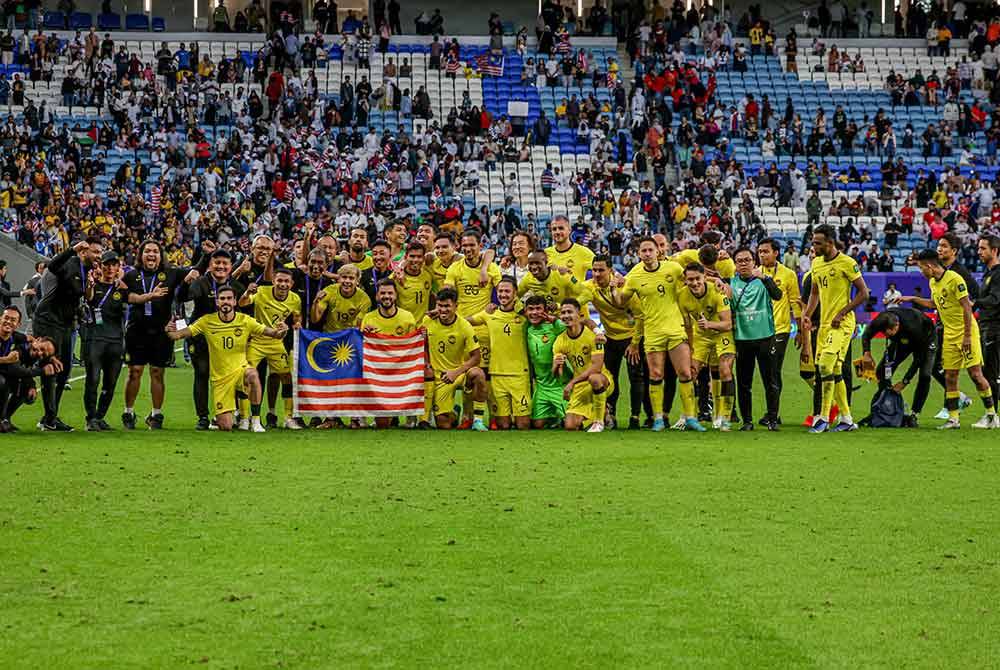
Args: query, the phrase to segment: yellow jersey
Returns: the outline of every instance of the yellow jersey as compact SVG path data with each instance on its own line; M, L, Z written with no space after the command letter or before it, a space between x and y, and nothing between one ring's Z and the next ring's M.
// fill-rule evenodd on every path
M705 340L713 340L727 331L703 330L697 325L697 320L702 316L709 321L718 321L721 314L731 311L729 299L725 294L718 290L714 283L705 283L705 292L701 297L695 296L691 290L685 285L678 292L678 306L682 315L690 325L695 336Z
M397 303L399 307L410 312L417 321L422 321L428 309L433 286L433 275L425 266L416 276L407 274L404 269L404 278L401 283L394 274L393 278L396 285L398 294Z
M485 261L481 258L477 266L470 266L464 259L460 262L453 262L446 274L444 284L455 288L458 294L458 305L457 310L459 317L468 318L484 310L486 306L490 304L493 290L501 278L500 268L495 264L490 264L488 268L487 283L484 287L479 284L481 264Z
M420 326L425 329L429 356L429 363L432 369L438 372L443 372L458 369L480 346L478 339L471 325L466 319L456 316L452 324L444 324L440 320L424 317Z
M576 297L579 293L581 282L571 273L565 275L555 270L550 270L548 277L541 282L531 274L527 274L520 282L517 289L518 296L523 297L534 295L542 295L546 300L546 309L551 312L556 310L564 299L570 297Z
M637 296L642 306L645 333L683 333L683 319L677 304L677 292L682 283L681 279L683 271L680 265L672 261L660 261L655 269L650 271L641 263L630 270L625 279L624 290L627 296L631 294Z
M192 335L203 335L208 346L210 373L212 379L221 380L249 366L247 359L247 344L251 338L262 336L265 326L247 314L236 312L232 321L225 322L220 319L218 313L212 313L202 316L188 327Z
M396 312L390 317L383 316L378 308L369 312L362 318L361 328L366 331L372 331L382 334L400 336L412 333L416 328L416 321L411 313L403 309L397 307Z
M853 258L843 253L839 253L830 261L819 255L813 261L811 269L811 281L818 289L821 306L819 326L830 326L833 319L851 300L852 283L862 276L858 265ZM853 311L845 315L840 328L853 330L857 323Z
M259 286L257 290L251 297L251 303L254 307L254 319L267 326L274 327L287 320L291 316L297 316L301 318L301 298L294 291L290 291L284 300L278 300L274 295L274 285Z
M607 338L615 340L631 339L636 345L642 336L642 306L637 295L632 295L625 307L619 307L614 304L612 296L612 289L610 285L603 288L598 285L594 279L589 279L581 286L579 299L586 315L586 303L593 304L599 316Z
M373 268L373 262L370 255L366 254L361 261L355 261L351 259L349 255L345 256L342 265L347 264L351 264L358 268L359 271L363 271Z
M588 248L573 242L566 251L558 251L554 245L544 249L550 264L570 269L577 282L583 283L587 278L587 272L591 270L595 253Z
M931 295L938 312L939 320L943 327L945 340L959 341L964 338L965 331L964 310L961 304L961 298L968 298L968 291L966 283L959 274L951 270L946 270L940 279L930 279L930 285ZM979 331L977 321L973 317L970 332L973 338L978 338Z
M449 265L444 265L440 258L435 256L430 266L430 271L433 278L433 288L435 292L439 290L444 286L447 273L449 269L462 261L464 257L462 254L456 253L453 256Z
M553 355L563 354L565 357L573 378L589 368L595 356L604 356L604 345L597 342L595 333L588 328L584 327L579 335L575 338L571 336L568 330L561 333L556 339L553 348ZM611 377L603 366L601 370L606 377Z
M529 365L525 329L528 324L527 320L518 310L505 311L498 309L491 314L484 311L477 314L469 319L473 325L485 325L489 331L490 348L489 371L491 375L529 375Z
M699 249L693 248L683 250L669 258L680 265L682 269L693 263L701 263L699 256ZM726 280L731 279L735 276L735 262L730 258L722 258L716 262L714 268L705 268L717 272L721 278Z
M334 332L359 326L362 318L371 308L371 300L364 291L357 288L351 296L344 296L337 284L326 287L324 297L316 301L324 312L322 331L327 332Z
M781 300L772 301L775 333L780 334L786 334L791 332L791 319L793 315L797 319L801 317L802 309L800 289L796 273L781 263L777 263L774 268L760 267L762 274L771 277L782 293Z

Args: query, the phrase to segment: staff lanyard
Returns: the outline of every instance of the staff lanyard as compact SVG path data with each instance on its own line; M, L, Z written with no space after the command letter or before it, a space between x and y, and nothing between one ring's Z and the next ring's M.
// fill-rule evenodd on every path
M140 271L140 276L141 284L144 293L151 293L154 287L156 279L156 275L155 271L150 280L149 286L146 285L146 276L144 271ZM151 316L153 311L152 301L147 301L144 306L144 315Z

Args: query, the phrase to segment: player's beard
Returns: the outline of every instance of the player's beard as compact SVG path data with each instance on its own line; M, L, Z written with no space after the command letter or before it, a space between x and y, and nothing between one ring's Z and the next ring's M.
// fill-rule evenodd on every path
M351 246L351 252L354 256L358 256L364 253L365 249L363 245L359 244L355 244Z

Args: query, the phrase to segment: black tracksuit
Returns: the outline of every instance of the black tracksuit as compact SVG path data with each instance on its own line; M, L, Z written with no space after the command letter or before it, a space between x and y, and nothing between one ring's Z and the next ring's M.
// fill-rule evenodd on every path
M91 316L89 322L81 325L81 352L86 372L84 395L84 403L87 421L104 418L113 399L117 381L121 371L124 349L124 334L123 325L127 302L127 290L122 290L115 284L96 283L93 294L87 301Z
M980 327L984 362L983 371L990 385L995 403L1000 397L1000 263L984 273L983 280L978 297L974 302L975 308L979 310L979 323Z
M20 363L0 364L0 420L9 421L17 410L22 404L30 404L35 400L29 396L29 390L36 388L34 377L42 376L42 367L47 361L37 362L30 359L29 347L26 335L15 331L7 341L0 341L0 355L6 355L13 351L18 351L20 356Z
M887 347L876 371L880 387L891 386L892 375L908 357L912 356L912 364L903 376L903 381L909 384L913 377L919 375L912 403L912 410L916 415L921 412L928 396L938 350L934 323L928 316L916 309L905 307L892 307L876 317L866 328L862 337L863 352L871 352L871 339L878 333L884 333L888 325L888 315L895 315L899 320L899 331L894 335L887 338Z

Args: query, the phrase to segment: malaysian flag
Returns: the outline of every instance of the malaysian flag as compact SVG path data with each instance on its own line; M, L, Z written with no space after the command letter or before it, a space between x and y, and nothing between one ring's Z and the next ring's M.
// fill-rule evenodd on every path
M424 381L425 351L423 334L419 332L401 336L363 333L355 328L330 333L300 329L295 340L294 361L294 411L302 417L320 416L375 417L421 415L424 410Z
M486 75L498 77L502 76L504 65L504 55L488 53L483 54L476 58L476 63L479 70L482 75Z

